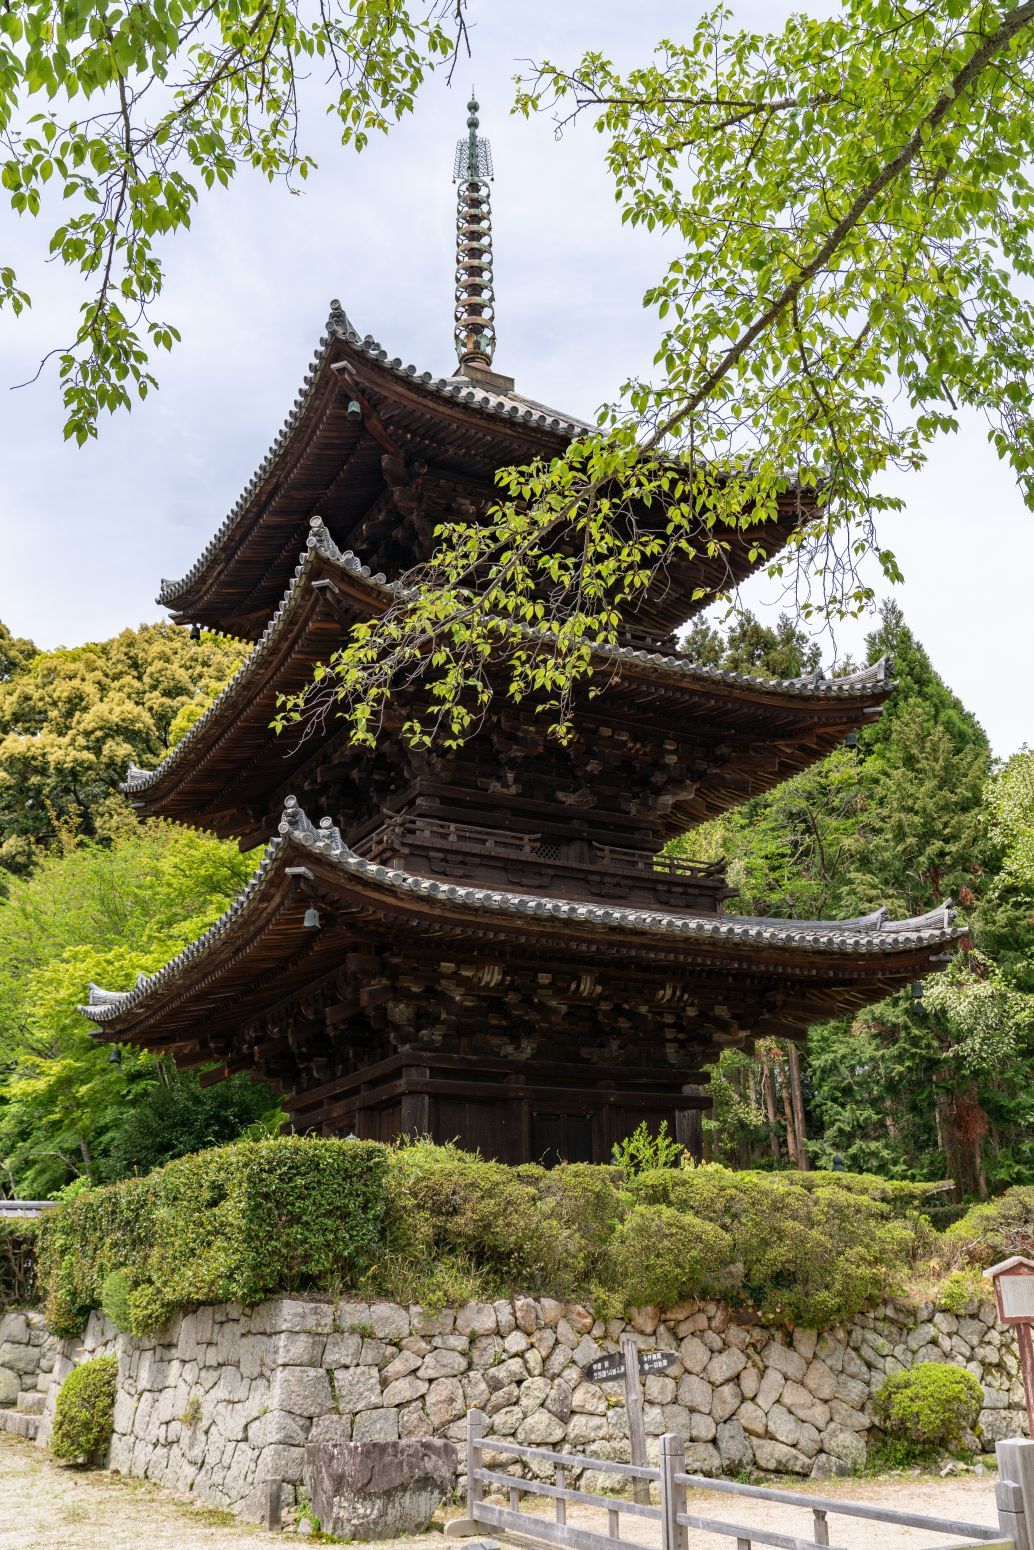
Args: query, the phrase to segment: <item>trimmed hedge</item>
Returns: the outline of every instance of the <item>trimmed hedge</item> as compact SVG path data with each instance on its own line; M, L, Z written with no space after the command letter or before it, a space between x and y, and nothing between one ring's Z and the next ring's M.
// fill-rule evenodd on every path
M39 1271L50 1329L62 1336L78 1334L91 1310L101 1305L104 1284L113 1271L130 1271L134 1285L126 1290L129 1327L134 1334L153 1334L180 1306L235 1301L250 1305L276 1293L357 1283L382 1242L388 1151L377 1144L284 1138L260 1142L241 1142L178 1159L147 1176L78 1195L40 1221Z
M117 1357L111 1355L86 1361L69 1374L58 1393L50 1439L50 1452L67 1462L87 1465L103 1463L109 1448L113 1431L118 1369Z
M36 1296L36 1247L38 1220L30 1218L0 1218L0 1311L10 1307L31 1306Z
M91 1309L103 1306L117 1325L138 1336L154 1333L182 1306L227 1301L250 1305L275 1294L317 1290L440 1305L519 1292L591 1301L605 1316L629 1306L715 1295L751 1308L770 1322L814 1328L847 1321L927 1273L931 1255L943 1245L919 1210L926 1187L837 1173L738 1172L714 1164L627 1171L615 1166L510 1167L428 1141L397 1146L292 1137L229 1145L177 1160L148 1176L79 1194L39 1222L39 1275L50 1325L58 1335L77 1334ZM1030 1224L1031 1209L1019 1201L1014 1210Z
M948 1228L943 1237L944 1248L980 1266L988 1266L1013 1255L1034 1256L1034 1186L1015 1186L995 1199L972 1206L961 1219Z

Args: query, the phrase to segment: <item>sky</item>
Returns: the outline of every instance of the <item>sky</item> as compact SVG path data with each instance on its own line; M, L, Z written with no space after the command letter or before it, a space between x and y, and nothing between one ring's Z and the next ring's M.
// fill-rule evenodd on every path
M131 412L104 421L98 440L81 449L62 441L63 410L54 369L26 388L44 353L70 336L82 295L73 277L46 260L50 223L0 215L3 259L14 264L35 305L18 321L0 313L0 385L9 387L0 421L0 620L45 648L94 640L163 616L155 600L160 577L179 578L197 558L274 441L317 348L332 297L340 299L356 327L420 370L451 374L454 211L451 165L473 83L494 155L493 213L499 369L515 376L518 390L575 415L588 416L651 360L658 326L641 305L643 291L661 274L666 257L655 236L622 228L603 161L604 143L587 122L557 138L552 120L512 118L513 76L531 56L572 64L586 47L601 49L625 66L645 59L657 38L688 32L698 6L643 0L633 8L616 0L528 0L504 8L474 0L473 58L460 66L451 89L439 78L426 88L414 116L359 156L338 146L331 124L306 102L301 139L321 165L299 196L245 173L227 190L203 196L190 228L165 248L167 286L160 313L180 327L184 342L159 363L160 390ZM926 468L889 485L908 504L883 530L907 577L893 592L941 675L981 721L1002 758L1034 738L1029 682L1034 664L1034 518L974 419L934 448ZM734 7L744 25L773 27L790 8L778 0L743 0ZM743 594L748 604L773 623L779 609L777 584L755 579ZM824 655L859 654L869 621L841 627Z

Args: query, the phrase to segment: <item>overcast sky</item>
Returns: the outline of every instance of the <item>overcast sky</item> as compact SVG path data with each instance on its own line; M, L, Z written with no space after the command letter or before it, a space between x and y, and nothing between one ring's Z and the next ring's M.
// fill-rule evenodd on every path
M509 117L512 75L530 55L570 63L589 45L630 63L644 58L657 37L683 34L698 14L695 5L531 0L506 7L475 3L474 59L459 70L453 89L432 82L411 121L358 157L339 148L318 111L303 124L303 143L315 152L321 168L300 197L243 174L230 191L203 197L190 230L167 249L168 286L161 313L181 329L184 343L159 364L161 391L139 407L102 424L99 441L81 450L64 443L56 372L6 397L0 429L0 620L44 646L72 645L162 616L154 600L160 577L180 577L193 563L263 457L290 407L320 337L331 297L339 297L356 327L422 370L451 373L454 206L451 165L473 80L495 157L494 217L499 369L515 375L520 392L586 416L651 359L657 326L640 299L664 265L657 239L621 228L602 160L603 142L586 123L557 142L548 119L529 123ZM1034 739L1030 686L1034 657L1034 520L975 421L935 450L925 471L894 483L908 506L883 532L908 577L895 594L942 676L982 720L1000 756ZM14 262L35 306L18 322L0 314L0 382L8 387L33 374L43 353L70 336L82 295L64 271L44 263L52 221L20 224L6 212L0 256ZM773 25L790 8L773 0L740 1L736 12L747 25ZM754 582L748 601L775 618L774 589ZM860 650L863 624L838 634L839 653Z

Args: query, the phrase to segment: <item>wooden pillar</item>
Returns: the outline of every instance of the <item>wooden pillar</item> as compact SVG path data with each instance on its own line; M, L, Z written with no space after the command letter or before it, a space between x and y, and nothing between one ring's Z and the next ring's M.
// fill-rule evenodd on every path
M702 1110L698 1107L677 1110L675 1121L675 1138L687 1151L696 1163L703 1161L703 1143ZM702 1088L698 1085L687 1085L683 1090L685 1096L702 1097Z

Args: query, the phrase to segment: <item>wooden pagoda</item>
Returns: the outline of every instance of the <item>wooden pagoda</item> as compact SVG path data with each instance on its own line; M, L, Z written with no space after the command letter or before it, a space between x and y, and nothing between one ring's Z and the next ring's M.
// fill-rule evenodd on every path
M596 695L582 704L571 744L552 743L535 717L498 699L487 723L460 749L414 749L401 737L413 690L401 691L375 751L353 748L341 723L279 738L270 727L279 696L302 688L352 625L388 607L401 574L430 552L435 525L448 516L476 517L491 502L497 469L557 454L585 426L523 396L495 368L488 155L473 108L458 154L457 374L443 379L407 366L355 331L336 302L301 394L259 470L194 567L160 594L176 620L254 640L252 653L210 708L155 771L131 770L124 788L143 816L162 816L266 850L246 890L215 925L164 968L125 992L92 988L85 1012L100 1039L166 1051L182 1066L208 1066L204 1081L247 1070L280 1092L298 1130L388 1140L403 1132L454 1140L503 1160L608 1160L612 1146L645 1119L696 1146L706 1067L725 1046L748 1047L762 1035L802 1039L811 1023L863 1007L929 971L958 937L947 906L919 919L889 922L884 911L841 922L747 918L723 912L730 893L720 866L657 857L666 840L805 769L879 714L892 686L884 662L848 678L775 681L699 666L672 648L673 631L695 611L693 592L744 577L781 547L809 511L791 497L776 521L731 535L719 557L687 554L624 622L620 645L597 648Z

